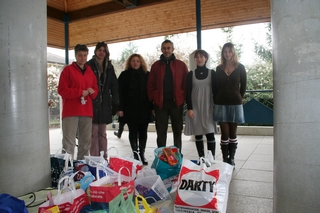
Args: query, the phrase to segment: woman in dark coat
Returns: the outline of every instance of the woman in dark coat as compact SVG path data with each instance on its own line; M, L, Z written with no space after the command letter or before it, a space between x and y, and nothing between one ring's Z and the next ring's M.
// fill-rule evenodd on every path
M147 70L146 64L144 60L141 55L137 54L132 54L126 61L125 71L121 73L118 79L120 100L120 103L118 115L125 118L129 129L129 139L130 143L135 159L139 159L137 153L138 151L143 164L147 165L148 163L144 155L146 146L147 138L147 133L148 125L151 119L152 103L148 100L147 91L147 82L149 74Z
M110 53L107 44L104 42L99 42L96 46L92 59L87 62L95 74L98 82L99 90L98 96L93 100L93 107L94 113L92 129L92 135L90 151L91 156L100 156L100 151L104 151L104 158L107 159L107 148L106 125L112 123L112 115L116 114L118 108L119 102L118 84L113 65L109 59Z

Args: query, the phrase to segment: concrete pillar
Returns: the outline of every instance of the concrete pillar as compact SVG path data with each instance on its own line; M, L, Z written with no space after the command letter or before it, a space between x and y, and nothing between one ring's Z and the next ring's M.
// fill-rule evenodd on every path
M49 144L48 121L47 70L46 63L47 29L46 1L40 0L15 0L5 1L1 0L0 11L0 79L0 187L0 193L7 193L17 196L46 187L50 186L50 160L49 156L50 150Z
M320 0L308 0L304 1L298 0L271 0L271 11L273 34L274 82L274 201L274 213L295 212L306 212L311 213L319 212L320 186L319 182L320 174L320 97L319 93L320 89Z

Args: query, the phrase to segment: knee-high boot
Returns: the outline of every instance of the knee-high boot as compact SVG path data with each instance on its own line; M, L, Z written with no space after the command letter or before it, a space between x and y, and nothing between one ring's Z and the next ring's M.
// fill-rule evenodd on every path
M202 138L201 140L197 140L196 138L196 146L199 158L202 157L204 157L205 156L204 151L204 146Z
M221 139L220 148L221 146L222 156L223 162L228 163L229 155L228 145L228 141L222 141Z
M211 151L213 158L215 161L215 156L216 142L214 141L207 141L207 147L208 151Z
M148 165L148 162L145 157L145 156L146 140L139 140L139 153L141 160L143 164L144 165Z
M234 159L237 147L237 139L231 139L230 138L228 147L229 153L229 164L232 164L230 165L235 166L235 162Z

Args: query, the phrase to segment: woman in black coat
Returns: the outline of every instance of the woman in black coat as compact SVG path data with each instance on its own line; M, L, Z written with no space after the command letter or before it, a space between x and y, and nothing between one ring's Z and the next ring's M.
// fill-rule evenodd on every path
M151 119L152 104L149 100L147 94L147 84L149 73L145 62L141 55L137 54L132 54L126 61L125 71L121 73L118 79L120 100L120 104L118 114L120 117L124 117L127 123L129 130L129 139L131 146L135 159L139 159L136 152L138 152L142 161L144 165L147 165L148 163L144 155L146 146L147 138L147 133L148 125ZM138 142L137 137L139 140L139 145Z
M96 76L99 88L98 95L93 101L93 109L94 111L93 116L92 135L90 151L91 156L100 156L100 151L104 151L104 158L107 159L107 148L106 125L112 123L112 115L115 115L117 111L119 103L118 82L115 73L114 68L109 59L109 55L110 55L108 47L105 42L99 42L96 46L92 59L87 62L95 74Z

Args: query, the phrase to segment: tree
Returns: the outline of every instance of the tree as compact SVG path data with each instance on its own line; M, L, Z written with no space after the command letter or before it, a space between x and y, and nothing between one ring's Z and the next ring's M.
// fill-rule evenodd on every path
M60 73L64 66L65 65L54 63L48 63L47 66L47 81L48 95L48 99L54 100L53 101L53 105L49 108L50 122L50 127L59 126L60 124L60 97L57 91L57 89L59 78Z
M266 27L268 30L266 34L267 40L267 44L265 45L259 44L258 42L254 41L255 46L255 50L257 57L254 64L247 67L247 90L273 90L273 75L272 52L272 44L271 27L271 23L268 23ZM267 93L260 93L254 94L254 98L258 100L271 108L273 107L273 95L272 91ZM247 97L246 99L248 100L253 97Z
M127 47L121 52L121 55L119 60L116 60L112 61L112 65L113 64L116 71L117 76L118 75L123 71L125 67L125 63L129 56L133 54L138 52L138 47L134 44L135 43L131 41L127 43Z
M225 35L225 41L224 43L230 42L231 43L234 45L236 53L237 53L239 61L241 58L241 56L243 52L242 47L243 45L240 43L234 43L233 40L233 31L234 27L225 27L220 29L222 30L222 31ZM221 53L222 49L223 46L219 45L219 51L216 51L216 58L214 59L212 59L213 64L220 64L221 57Z

